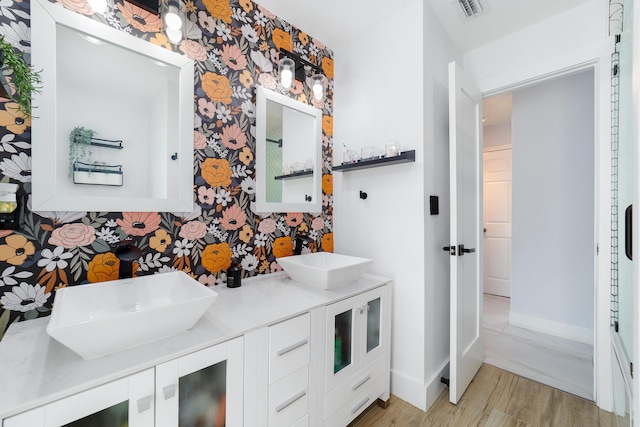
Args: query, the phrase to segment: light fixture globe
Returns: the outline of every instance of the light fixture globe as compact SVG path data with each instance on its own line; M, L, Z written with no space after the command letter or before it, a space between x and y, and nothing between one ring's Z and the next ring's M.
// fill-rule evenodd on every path
M167 29L178 30L182 27L182 19L180 15L178 7L174 5L170 5L167 10L164 16L164 21Z
M291 58L285 57L279 61L279 70L280 80L282 85L285 89L289 89L293 83L293 79L295 71L295 63Z
M104 14L107 10L108 5L106 0L88 0L89 5L94 12L98 14Z
M180 29L176 29L166 28L165 32L170 42L174 44L178 44L182 39L182 32Z
M323 75L319 74L317 74L312 77L312 84L311 86L314 98L319 101L323 100L324 96L324 80Z

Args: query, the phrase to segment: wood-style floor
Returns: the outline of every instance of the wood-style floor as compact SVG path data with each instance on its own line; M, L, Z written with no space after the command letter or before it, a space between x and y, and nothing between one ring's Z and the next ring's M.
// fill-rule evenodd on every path
M592 402L536 382L485 364L481 368L471 384L457 405L448 402L448 388L439 396L437 400L426 413L392 395L389 407L385 410L374 404L348 427L387 427L391 426L406 427L428 426L433 427L600 427L616 427L614 415L601 410Z

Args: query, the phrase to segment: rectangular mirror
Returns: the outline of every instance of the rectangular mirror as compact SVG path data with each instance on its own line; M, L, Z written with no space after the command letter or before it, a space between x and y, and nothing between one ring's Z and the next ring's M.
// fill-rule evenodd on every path
M260 86L257 89L256 122L256 209L260 212L322 212L322 193L321 189L322 171L322 111L316 108Z
M34 114L32 130L32 210L40 211L191 211L193 204L193 175L194 65L191 59L66 9L60 4L42 0L34 0L31 4L32 63L35 70L41 70L43 90L33 96ZM90 141L69 137L76 129L95 131Z

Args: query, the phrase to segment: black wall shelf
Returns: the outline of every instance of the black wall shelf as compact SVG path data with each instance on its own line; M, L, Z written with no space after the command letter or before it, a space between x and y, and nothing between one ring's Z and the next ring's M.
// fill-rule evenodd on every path
M290 179L299 178L307 176L312 176L314 171L310 170L306 170L306 171L295 172L290 174L275 176L274 179L279 180L283 180Z
M411 162L415 162L415 150L408 151L405 151L396 156L390 157L384 157L376 159L366 160L361 160L357 162L333 166L332 170L343 172L361 169L365 169L377 167Z

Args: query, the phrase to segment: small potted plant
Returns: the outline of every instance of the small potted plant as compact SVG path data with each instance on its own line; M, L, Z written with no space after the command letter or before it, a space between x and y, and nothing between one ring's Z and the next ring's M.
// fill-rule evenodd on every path
M70 165L69 173L71 178L73 176L74 164L78 162L89 164L93 163L92 158L91 145L91 141L96 132L93 130L82 127L75 127L70 134L69 139L69 156Z
M25 118L31 118L32 114L31 97L33 92L39 92L42 80L40 74L32 69L32 67L25 62L22 52L16 51L12 45L0 37L0 97L11 99L15 100L18 105L18 111L23 114ZM3 70L9 70L10 79L10 83L6 80Z

